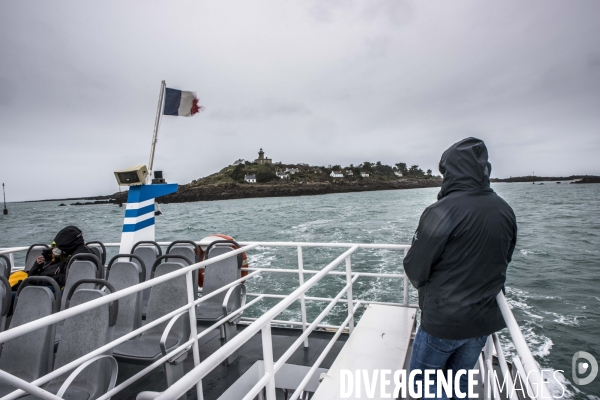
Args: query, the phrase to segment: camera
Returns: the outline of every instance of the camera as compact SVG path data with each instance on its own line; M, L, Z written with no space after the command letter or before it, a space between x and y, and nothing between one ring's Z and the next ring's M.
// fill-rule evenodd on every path
M46 262L50 262L52 259L52 253L50 249L44 249L41 254L44 258L45 263Z

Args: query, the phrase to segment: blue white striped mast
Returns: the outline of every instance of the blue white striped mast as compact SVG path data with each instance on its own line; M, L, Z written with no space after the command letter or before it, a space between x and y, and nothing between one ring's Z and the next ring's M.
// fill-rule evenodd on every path
M176 192L178 189L178 184L152 183L152 173L155 150L162 111L165 88L165 82L163 79L161 86L153 136L147 176L146 181L130 187L125 212L120 245L119 253L124 254L130 253L134 244L140 241L155 241L155 198Z

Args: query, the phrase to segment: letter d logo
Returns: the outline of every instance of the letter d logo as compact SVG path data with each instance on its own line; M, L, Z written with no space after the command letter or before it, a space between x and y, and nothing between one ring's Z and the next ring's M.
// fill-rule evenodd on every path
M578 351L573 355L572 362L572 377L575 384L580 385L586 385L592 382L596 377L598 373L598 364L595 358L591 354L584 351ZM579 378L577 374L584 374L588 370L591 365L591 369L589 375L585 378ZM585 359L589 362L580 362L578 365L577 360L581 358Z

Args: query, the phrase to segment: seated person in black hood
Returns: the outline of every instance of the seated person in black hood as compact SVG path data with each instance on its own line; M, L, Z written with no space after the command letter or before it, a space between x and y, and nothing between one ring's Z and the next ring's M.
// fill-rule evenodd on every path
M58 249L59 249L69 257L78 254L94 254L85 244L82 232L80 229L74 226L68 226L59 231L54 240Z
M53 278L61 288L64 287L66 280L66 268L71 257L77 254L93 254L91 250L86 246L83 237L82 231L78 228L74 226L67 226L60 231L56 236L52 245L51 255L49 250L38 258L29 273L29 276L47 276Z
M52 278L57 282L60 287L63 287L65 283L65 272L68 261L68 257L61 250L56 247L54 242L51 249L44 250L41 256L37 258L29 272L28 276L44 276Z
M467 138L453 145L445 151L439 164L439 170L443 177L442 187L437 202L426 208L421 217L410 248L403 262L406 275L418 291L421 323L414 341L410 365L411 371L428 369L453 371L453 379L459 370L468 370L474 368L489 335L506 326L495 297L504 287L507 268L513 253L517 237L517 227L515 215L510 206L491 189L489 179L491 171L487 149L483 141L473 138ZM467 394L467 376L462 374L460 381L460 391ZM436 393L435 378L433 387L429 389L429 393Z

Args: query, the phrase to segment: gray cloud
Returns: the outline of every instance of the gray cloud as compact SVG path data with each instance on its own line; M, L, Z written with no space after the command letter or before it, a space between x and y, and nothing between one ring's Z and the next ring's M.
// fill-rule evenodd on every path
M0 180L6 182L9 200L106 194L118 190L111 171L135 164L147 163L160 81L165 78L169 87L196 91L206 110L193 118L163 117L154 167L164 170L167 180L185 183L214 172L238 158L253 159L261 146L275 161L354 165L366 160L390 163L402 161L435 170L442 151L455 141L471 135L483 138L489 146L494 176L525 175L533 170L544 175L600 174L596 158L600 147L600 33L599 2L575 1L432 2L375 0L367 2L334 0L290 3L267 0L252 2L143 2L44 2L4 1L0 22Z

